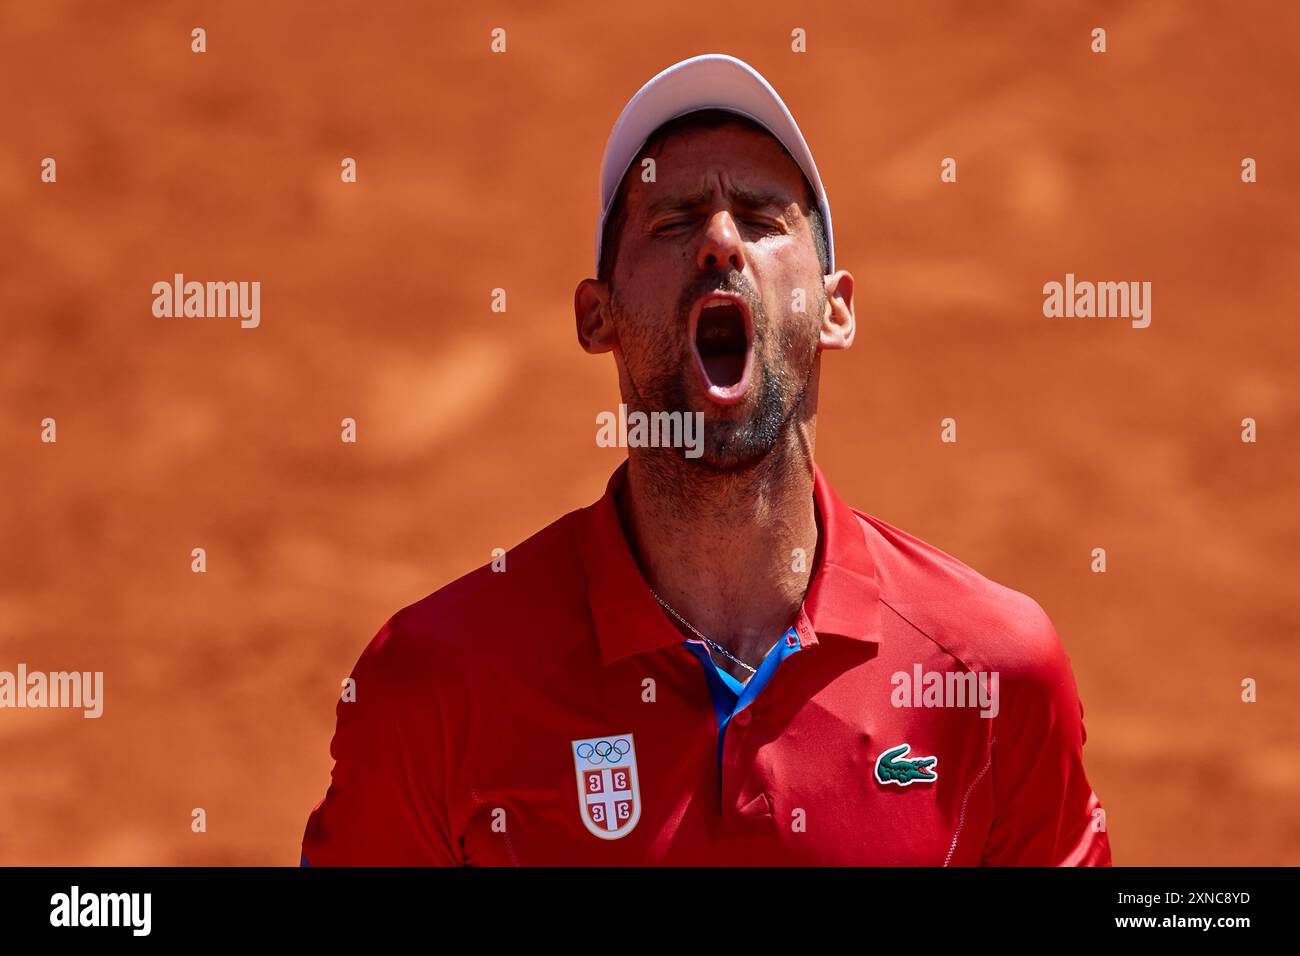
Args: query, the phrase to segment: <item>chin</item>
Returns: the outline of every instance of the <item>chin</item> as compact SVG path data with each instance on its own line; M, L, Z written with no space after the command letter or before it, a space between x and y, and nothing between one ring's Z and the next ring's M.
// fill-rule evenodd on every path
M775 435L759 435L751 422L736 423L712 422L705 418L705 438L701 457L686 460L708 470L723 472L743 472L761 464L772 452L776 444Z

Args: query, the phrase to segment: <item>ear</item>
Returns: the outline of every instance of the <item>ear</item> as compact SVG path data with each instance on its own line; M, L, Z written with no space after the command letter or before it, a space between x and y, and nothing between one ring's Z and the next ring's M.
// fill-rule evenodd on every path
M826 307L820 332L820 348L824 350L847 349L852 345L855 333L855 319L853 298L854 280L849 272L842 270L825 276Z
M608 284L602 280L588 278L581 281L575 291L574 302L577 337L582 348L590 354L597 354L611 351L618 342L610 314Z

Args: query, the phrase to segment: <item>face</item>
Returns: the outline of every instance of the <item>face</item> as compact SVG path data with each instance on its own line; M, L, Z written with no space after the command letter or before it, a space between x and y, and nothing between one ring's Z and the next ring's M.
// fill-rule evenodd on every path
M852 333L851 297L847 301L848 336L843 334L845 273L824 277L807 214L810 190L797 166L772 136L738 125L684 131L668 137L655 157L656 182L642 182L640 157L624 182L626 217L610 282L585 281L576 298L580 339L589 351L615 351L624 400L633 410L703 412L705 448L699 463L724 470L746 466L768 455L794 420L813 386L820 348L847 345Z

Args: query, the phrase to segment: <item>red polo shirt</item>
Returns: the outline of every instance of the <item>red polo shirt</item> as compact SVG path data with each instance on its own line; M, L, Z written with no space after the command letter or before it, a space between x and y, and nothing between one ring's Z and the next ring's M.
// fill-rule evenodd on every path
M568 865L572 864L1109 865L1105 817L1084 773L1082 711L1067 657L1047 615L1032 599L994 583L952 557L841 502L818 469L813 493L823 529L820 553L799 619L740 694L730 691L697 642L684 641L646 587L623 535L614 497L626 477L623 464L596 505L568 514L508 553L504 572L482 567L392 617L369 644L354 669L356 700L338 703L332 783L306 826L302 861L310 865L375 864Z

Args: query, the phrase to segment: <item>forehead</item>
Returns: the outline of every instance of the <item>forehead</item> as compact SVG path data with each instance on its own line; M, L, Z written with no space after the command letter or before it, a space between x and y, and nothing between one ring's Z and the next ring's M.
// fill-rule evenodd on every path
M808 186L802 172L780 143L771 135L745 125L729 123L718 127L686 129L674 132L660 144L652 143L640 153L628 172L626 184L626 201L629 212L646 207L663 198L683 197L710 189L719 182L726 188L759 195L770 195L786 204L795 203L805 205L810 198ZM642 178L643 160L648 157L655 160L655 182L645 182Z

